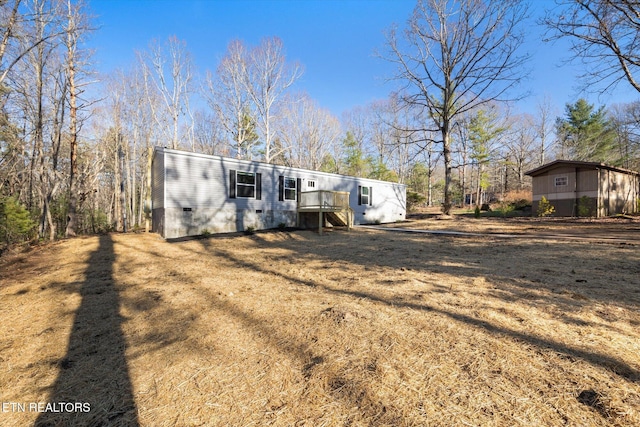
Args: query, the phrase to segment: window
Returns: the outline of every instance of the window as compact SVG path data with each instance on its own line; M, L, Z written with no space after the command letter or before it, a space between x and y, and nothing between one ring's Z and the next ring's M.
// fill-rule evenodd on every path
M369 188L367 187L362 187L361 190L361 204L366 205L370 204L369 203L368 201L369 199Z
M230 198L254 198L260 201L261 197L261 174L259 173L246 172L230 170L229 176L230 178Z
M315 189L316 187L316 181L314 180L308 180L307 183L307 189Z
M298 199L298 195L297 195L301 188L301 178L296 178L281 176L279 176L278 187L279 201L295 201Z
M237 197L244 198L255 198L255 174L251 173L241 172L237 172Z
M372 205L372 187L358 186L358 205Z
M284 199L287 200L291 200L295 201L296 199L296 179L294 178L285 178L284 183Z
M561 186L567 186L568 184L568 177L566 176L557 176L559 177L555 177L555 185L556 187Z

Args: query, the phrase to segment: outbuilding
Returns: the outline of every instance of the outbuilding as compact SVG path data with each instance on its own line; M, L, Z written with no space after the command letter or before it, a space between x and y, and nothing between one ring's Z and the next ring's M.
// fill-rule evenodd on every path
M218 233L298 226L307 228L340 225L349 227L355 224L395 222L406 218L406 186L402 184L289 167L253 161L242 160L157 147L154 151L151 169L152 181L152 212L153 230L168 239L211 233Z
M545 197L555 209L554 216L589 216L600 217L626 213L637 213L640 196L640 173L595 162L556 160L525 173L532 177L533 209L534 216L538 209L540 200Z

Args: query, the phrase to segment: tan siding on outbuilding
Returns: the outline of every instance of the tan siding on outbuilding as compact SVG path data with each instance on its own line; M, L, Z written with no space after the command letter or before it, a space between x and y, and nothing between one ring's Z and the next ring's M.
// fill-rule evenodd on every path
M640 173L591 162L575 162L558 160L528 172L526 174L532 176L533 212L537 212L539 202L543 196L555 207L555 216L576 216L588 210L589 215L604 216L622 213L635 213L638 208Z

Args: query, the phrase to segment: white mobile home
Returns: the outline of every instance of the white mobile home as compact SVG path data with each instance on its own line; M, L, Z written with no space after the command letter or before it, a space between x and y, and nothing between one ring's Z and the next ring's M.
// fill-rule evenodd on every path
M153 155L152 172L152 207L153 229L165 238L176 238L203 234L274 228L281 226L302 226L314 224L326 225L335 224L343 225L393 222L406 219L406 186L402 184L346 176L263 163L181 151L164 148L156 148ZM350 212L346 217L341 217L337 208L340 204Z

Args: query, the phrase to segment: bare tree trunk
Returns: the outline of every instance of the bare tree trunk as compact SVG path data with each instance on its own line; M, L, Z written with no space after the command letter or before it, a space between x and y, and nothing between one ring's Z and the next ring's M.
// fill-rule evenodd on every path
M405 30L403 43L399 44L394 28L387 35L387 45L391 51L384 57L398 66L395 78L406 82L404 101L409 106L417 106L428 111L428 117L423 129L437 131L441 136L442 150L445 172L443 213L450 214L452 205L451 194L451 129L460 122L464 114L481 106L498 101L517 100L518 96L510 98L505 95L525 76L520 66L528 59L526 54L519 56L517 51L524 41L523 32L517 28L527 13L527 4L513 0L491 0L479 1L469 0L452 2L443 0L424 0L418 2Z
M119 183L120 172L118 152L118 148L114 149L114 161L113 202L113 215L115 218L115 229L119 231L122 229L122 218L121 201L119 195L119 189L120 181ZM116 147L120 147L119 146L119 138L120 137L116 136Z
M69 78L70 107L69 111L70 115L70 164L69 187L69 198L67 218L66 237L71 237L76 235L77 220L78 192L78 186L77 177L78 173L77 154L77 108L75 80L75 71L71 62L69 70L70 71Z
M118 157L120 161L120 171L123 176L120 177L120 206L122 213L122 230L125 234L127 231L127 210L125 192L125 171L126 171L124 163L124 153L122 149L121 145L119 145L118 152Z
M443 214L448 215L450 214L452 205L451 196L451 171L452 173L451 162L450 139L448 126L446 123L442 128L443 146L442 150L445 170L444 197L443 210Z
M9 20L6 27L3 28L4 32L2 39L0 43L0 63L3 63L4 56L9 43L9 39L12 37L14 28L16 23L18 14L18 10L21 0L15 0Z
M67 219L67 225L65 233L66 237L76 236L78 197L78 172L77 147L78 137L77 114L77 93L78 89L76 85L76 66L77 30L75 19L75 15L72 10L71 0L68 0L68 13L67 40L66 40L68 56L67 61L67 66L69 89L69 114L70 118L69 133L70 159L69 192L69 197Z

